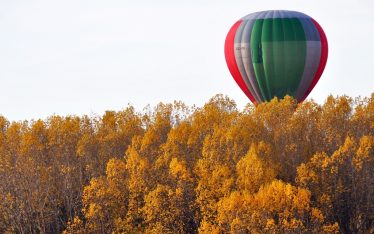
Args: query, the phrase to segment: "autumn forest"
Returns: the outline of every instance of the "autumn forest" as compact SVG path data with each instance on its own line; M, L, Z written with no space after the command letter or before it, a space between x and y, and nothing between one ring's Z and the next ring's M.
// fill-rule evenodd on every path
M249 104L242 110L227 96L215 95L202 107L188 106L181 102L161 103L154 107L149 106L138 112L132 105L120 111L108 111L102 116L51 116L44 120L37 120L12 122L0 115L0 233L232 233L374 233L374 92L371 97L355 98L344 96L335 97L329 96L322 105L311 100L298 104L290 97L254 106Z

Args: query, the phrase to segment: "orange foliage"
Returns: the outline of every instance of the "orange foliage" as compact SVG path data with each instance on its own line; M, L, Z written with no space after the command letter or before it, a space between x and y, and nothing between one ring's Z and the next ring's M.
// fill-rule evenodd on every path
M138 113L130 106L120 112L108 111L101 117L52 116L45 120L10 122L0 115L0 233L224 233L369 233L374 231L374 94L369 98L329 97L322 106L310 100L298 105L290 96L261 104L256 107L249 105L242 111L238 110L234 101L222 95L215 96L201 108L189 107L180 102L165 104L161 103L154 108L147 107L143 112Z

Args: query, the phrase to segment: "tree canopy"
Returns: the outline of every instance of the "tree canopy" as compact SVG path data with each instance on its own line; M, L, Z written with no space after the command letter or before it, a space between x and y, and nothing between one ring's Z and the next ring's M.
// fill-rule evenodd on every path
M233 100L223 95L215 95L202 107L188 106L181 102L161 103L154 108L148 107L138 113L131 105L120 111L108 111L102 116L51 116L44 120L10 122L0 115L0 233L255 233L367 233L374 232L374 94L365 98L335 97L329 96L322 105L309 100L299 104L289 96L281 100L275 99L257 106L249 105L240 111Z

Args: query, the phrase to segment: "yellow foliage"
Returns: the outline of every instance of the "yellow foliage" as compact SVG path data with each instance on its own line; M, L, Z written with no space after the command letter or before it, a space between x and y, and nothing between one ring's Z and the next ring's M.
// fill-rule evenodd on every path
M374 159L372 153L374 146L374 136L363 136L360 140L359 146L356 153L353 158L352 163L358 171L362 169L364 164L368 164L373 162Z
M258 154L258 150L256 146L252 145L249 151L246 156L241 159L236 166L237 176L238 174L237 181L237 185L240 190L247 190L252 193L256 192L263 185L268 183L274 179L276 174L274 170L271 165L265 163L265 161Z
M323 228L323 232L326 233L332 233L336 234L339 233L339 227L338 223L336 223L329 225L325 225Z
M374 171L374 94L366 98L333 97L329 96L323 105L310 100L299 104L289 96L255 106L248 104L242 112L231 98L218 94L202 107L189 107L181 102L167 104L159 103L154 109L149 106L139 113L131 105L120 111L106 111L103 116L52 116L44 120L10 122L0 115L0 233L92 233L372 233L374 224Z
M220 234L220 230L219 227L205 220L203 220L200 224L198 231L199 234Z
M322 213L319 209L315 208L312 208L311 212L312 216L312 219L318 221L316 222L322 223L324 221L324 217Z
M84 234L85 232L84 228L84 224L80 218L78 217L74 217L74 220L67 223L67 228L61 233L66 234Z
M173 177L178 180L186 181L190 181L192 179L190 173L189 173L185 164L177 159L178 158L173 158L170 163L169 172L171 175Z

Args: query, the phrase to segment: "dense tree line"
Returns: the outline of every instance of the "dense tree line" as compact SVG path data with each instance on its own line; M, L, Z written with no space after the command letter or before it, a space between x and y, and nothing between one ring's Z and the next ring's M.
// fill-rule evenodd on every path
M0 116L0 233L245 233L374 233L374 94L367 98L329 97L322 106L310 100L298 105L290 96L280 100L276 99L257 106L249 105L243 110L238 110L234 101L222 95L215 96L201 108L187 106L179 101L169 104L160 104L153 108L148 107L138 114L131 105L119 112L108 111L102 116L52 116L45 120L11 122Z

